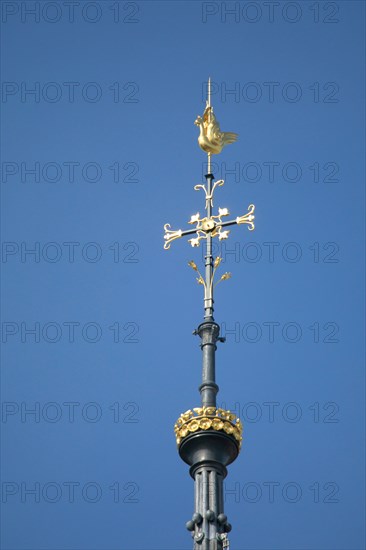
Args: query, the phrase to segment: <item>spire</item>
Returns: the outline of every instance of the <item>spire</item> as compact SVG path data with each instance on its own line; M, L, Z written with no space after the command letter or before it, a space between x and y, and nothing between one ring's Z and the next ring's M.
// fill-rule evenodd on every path
M196 226L191 229L170 230L170 224L165 224L164 248L169 249L173 241L184 236L196 235L189 240L192 247L199 247L202 240L206 241L204 277L200 272L196 264L191 260L188 265L198 274L197 282L204 287L204 320L193 333L201 338L202 362L202 382L199 388L201 399L201 405L180 415L174 427L179 455L190 467L190 473L194 481L195 492L193 517L186 524L187 529L192 532L194 543L194 550L219 550L229 548L228 533L232 529L224 512L223 481L227 474L226 467L237 458L242 442L242 424L235 414L217 407L216 396L219 389L216 383L215 362L217 343L226 340L219 336L220 328L214 319L214 289L220 282L230 278L231 274L225 271L215 283L216 273L223 259L219 256L214 259L212 252L212 239L216 237L221 241L227 239L230 232L226 227L244 224L248 225L248 230L254 230L254 204L249 205L247 213L229 221L222 219L229 216L229 209L218 207L218 214L213 214L215 189L224 185L224 180L215 181L211 169L211 154L220 154L223 148L237 140L237 134L230 132L222 132L211 105L211 78L208 81L206 106L202 117L198 116L194 122L200 129L198 141L200 147L207 155L207 165L206 184L196 184L193 189L205 192L205 213L202 218L199 212L191 216L188 223Z

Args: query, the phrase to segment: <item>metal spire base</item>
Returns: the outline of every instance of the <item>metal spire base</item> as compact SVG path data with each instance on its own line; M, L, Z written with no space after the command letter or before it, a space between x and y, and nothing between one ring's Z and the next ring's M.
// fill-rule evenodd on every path
M191 520L186 524L187 528L191 531L194 542L194 550L220 550L228 547L227 533L231 531L231 525L227 522L227 518L223 510L223 481L227 473L226 468L215 463L208 462L203 465L199 465L191 468L191 474L195 481L195 510Z
M190 473L194 480L194 512L191 519L186 524L187 529L192 532L194 543L194 550L220 550L228 547L227 533L231 532L231 524L227 522L227 517L224 512L223 482L227 474L226 466L235 460L239 452L239 447L236 441L230 436L222 433L200 432L189 437L180 445L179 454L184 461L191 464Z
M190 465L190 474L194 480L194 512L192 518L186 525L187 529L192 532L194 543L194 550L221 550L229 547L227 535L231 527L224 512L223 481L227 474L226 466L233 462L238 456L240 449L240 440L234 423L235 415L229 412L216 408L216 395L219 389L215 381L215 362L216 342L224 340L219 337L220 326L213 321L205 320L194 333L200 336L203 359L202 382L199 388L203 407L194 409L198 417L186 413L188 426L196 421L198 428L181 439L178 448L179 455L183 461Z

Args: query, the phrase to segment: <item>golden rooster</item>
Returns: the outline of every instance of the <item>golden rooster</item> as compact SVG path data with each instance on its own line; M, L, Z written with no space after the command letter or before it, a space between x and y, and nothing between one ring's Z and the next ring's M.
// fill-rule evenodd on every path
M207 153L216 154L220 153L225 145L233 143L237 140L238 134L230 132L222 132L218 122L213 112L213 106L207 105L204 112L203 117L199 116L195 120L194 124L198 126L200 130L200 134L198 138L198 142L201 149Z

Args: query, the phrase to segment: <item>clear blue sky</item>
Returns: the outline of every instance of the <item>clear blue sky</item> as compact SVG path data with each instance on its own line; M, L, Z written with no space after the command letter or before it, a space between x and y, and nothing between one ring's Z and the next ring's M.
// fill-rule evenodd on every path
M198 129L192 124L204 107L202 89L209 74L213 78L213 105L222 129L239 133L240 139L220 155L214 176L227 180L217 192L215 206L228 207L234 217L245 213L249 204L256 204L256 230L234 227L223 251L223 269L234 276L216 289L215 314L228 343L219 346L217 358L219 401L240 414L246 431L243 448L226 481L226 512L232 525L232 550L360 550L364 548L364 316L363 275L364 237L364 2L116 2L100 0L96 2L2 2L2 139L3 342L2 397L2 546L4 550L188 550L193 545L184 525L193 512L193 483L176 450L172 425L181 412L198 405L201 361L198 339L190 334L202 319L202 291L186 261L201 262L201 252L182 240L174 242L170 251L163 251L163 224L184 229L192 213L203 210L203 196L192 188L201 181L205 156L197 144Z

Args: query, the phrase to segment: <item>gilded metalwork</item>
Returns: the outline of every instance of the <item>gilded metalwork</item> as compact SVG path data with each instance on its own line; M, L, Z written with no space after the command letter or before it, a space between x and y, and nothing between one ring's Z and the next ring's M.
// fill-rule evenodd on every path
M239 134L231 132L222 132L218 122L214 114L213 108L211 105L207 105L202 117L198 116L194 122L195 125L199 127L200 133L198 138L198 142L201 149L207 153L214 154L219 154L226 145L236 142Z
M213 266L213 271L212 276L210 282L210 286L208 287L203 277L199 271L196 264L192 261L188 262L188 264L192 269L198 273L199 277L196 279L198 283L204 286L205 290L205 300L210 298L209 297L212 293L212 289L218 285L222 281L227 280L232 277L230 272L225 272L217 282L213 286L216 271L220 264L221 264L222 258L218 256L215 259Z
M228 280L230 277L231 279L232 274L230 272L226 272L221 276L220 280L213 286L216 287L221 281Z
M235 414L228 410L214 407L196 407L181 414L174 426L177 445L180 445L181 441L190 434L199 431L208 431L206 430L222 431L234 437L237 441L240 449L243 438L243 428L241 420Z
M220 186L220 187L224 185L224 180L221 179L213 183L211 191L209 192L206 186L202 184L197 184L199 185L194 186L194 190L198 190L203 189L205 193L206 202L205 206L206 210L210 204L212 208L213 206L213 197L216 187Z
M192 224L196 224L196 229L197 237L189 240L192 247L199 246L201 239L207 239L208 235L212 237L218 236L219 240L222 240L228 238L229 231L222 231L222 223L223 223L221 218L229 215L229 212L227 208L219 208L219 215L212 215L209 217L200 218L200 214L198 213L192 216L190 221L187 223Z
M170 230L170 224L164 224L165 233L164 238L165 242L164 247L166 250L170 248L171 242L184 236L196 233L196 237L188 240L192 247L198 247L202 239L212 238L217 236L220 241L225 240L229 237L230 230L223 230L223 227L234 225L247 224L250 231L255 229L254 221L255 217L254 213L255 207L252 203L248 208L248 213L233 220L224 222L221 218L229 216L229 210L226 208L219 208L217 215L206 216L201 218L199 212L191 216L188 224L197 224L194 230Z
M248 208L248 213L240 217L236 217L236 222L238 225L243 224L247 224L249 225L248 229L252 231L253 230L255 229L254 220L255 218L254 213L255 207L252 203Z
M164 238L165 240L164 249L169 249L170 247L171 242L174 240L182 237L182 231L180 230L170 230L169 228L171 227L170 224L165 224L164 227L165 233Z

